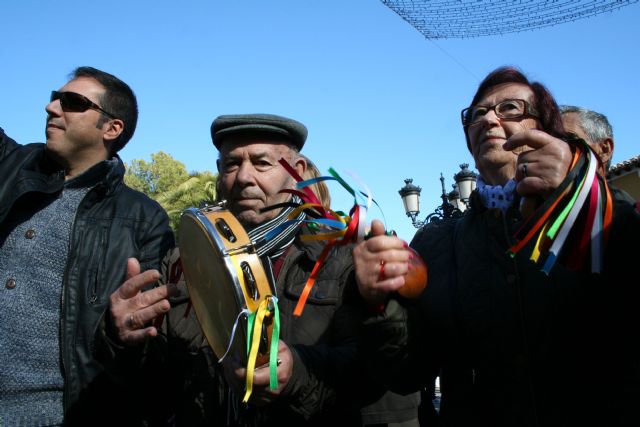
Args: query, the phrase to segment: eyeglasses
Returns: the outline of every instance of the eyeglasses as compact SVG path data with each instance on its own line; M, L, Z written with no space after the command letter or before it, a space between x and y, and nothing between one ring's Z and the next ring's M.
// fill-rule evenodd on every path
M491 106L473 106L466 108L461 111L461 118L463 126L466 127L472 126L478 123L489 111L493 110L498 118L505 119L515 119L523 117L530 117L539 118L538 114L535 110L527 101L520 99L508 99Z
M73 92L65 92L51 91L50 103L56 100L59 100L63 111L68 112L83 112L89 109L97 110L114 119L116 118L114 115L106 111L102 108L83 95Z

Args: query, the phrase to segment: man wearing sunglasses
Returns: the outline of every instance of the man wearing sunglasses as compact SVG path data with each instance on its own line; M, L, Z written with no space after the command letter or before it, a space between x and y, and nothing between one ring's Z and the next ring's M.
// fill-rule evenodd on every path
M104 325L110 295L126 276L126 260L132 256L141 261L136 267L144 270L158 267L161 256L174 243L166 214L158 204L123 184L124 166L117 153L133 136L137 119L137 101L130 87L114 76L91 67L79 67L63 87L53 92L46 108L46 143L20 145L0 131L0 315L0 364L0 425L117 425L119 420L131 425L137 416L129 410L136 400L123 382L126 377L136 379L126 368L128 354L111 345ZM117 406L119 411L104 411Z

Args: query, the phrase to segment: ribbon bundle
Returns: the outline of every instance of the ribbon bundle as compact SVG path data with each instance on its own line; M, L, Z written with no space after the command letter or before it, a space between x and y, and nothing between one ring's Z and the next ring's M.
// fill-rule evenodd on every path
M243 402L247 403L252 393L254 371L258 354L263 327L266 318L273 317L273 326L269 352L270 386L270 390L276 390L278 386L277 375L277 361L279 334L279 314L277 302L277 298L269 295L262 300L258 308L255 312L249 314L248 321L247 346L248 360L246 374L246 388Z
M517 243L510 248L508 252L513 258L536 235L536 241L530 259L537 263L541 263L543 272L548 275L558 259L569 268L576 270L585 269L585 263L589 262L591 272L598 273L602 271L603 255L612 218L612 196L605 179L596 173L598 164L597 156L583 140L576 140L571 143L576 147L569 172L563 182L525 222L515 235Z
M279 162L296 181L296 190L286 189L280 192L295 194L302 200L289 215L290 221L297 217L302 210L306 212L308 219L297 222L305 223L317 233L300 237L304 240L327 241L304 287L293 314L297 317L301 315L311 290L315 282L320 269L334 246L347 244L362 240L365 236L366 214L372 203L376 203L370 195L370 191L363 192L354 190L333 168L329 168L330 176L325 176L304 180L286 160L280 158ZM336 180L354 197L354 204L348 215L341 212L325 208L309 186L325 180ZM292 222L286 222L270 233L274 235ZM291 202L267 207L271 209L292 205ZM268 234L265 238L271 238Z
M270 335L269 362L269 366L270 390L276 390L278 385L277 378L277 362L278 346L280 331L280 322L279 311L276 297L272 295L265 295L261 300L256 309L252 312L249 308L245 308L239 312L233 325L227 349L217 362L221 363L230 351L235 338L238 324L243 317L247 317L247 340L246 347L247 357L245 394L243 398L244 403L248 402L253 390L253 379L263 332L263 325L267 325L269 321L273 324ZM239 280L243 280L244 276L240 267L236 260L232 259L235 268L236 268Z

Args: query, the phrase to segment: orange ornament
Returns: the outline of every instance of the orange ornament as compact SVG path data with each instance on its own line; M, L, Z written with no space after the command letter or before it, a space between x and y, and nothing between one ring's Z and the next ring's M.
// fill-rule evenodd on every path
M409 261L409 270L405 276L405 285L397 291L402 297L410 299L414 299L419 297L427 286L428 278L428 269L426 264L419 254L411 248L408 248L412 255Z

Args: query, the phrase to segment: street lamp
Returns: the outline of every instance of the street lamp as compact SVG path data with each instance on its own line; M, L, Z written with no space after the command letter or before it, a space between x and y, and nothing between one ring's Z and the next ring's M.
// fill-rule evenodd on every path
M470 196L473 191L476 187L477 174L474 172L468 169L468 163L464 163L459 165L461 170L453 176L459 195L459 200L462 204L461 205L461 210L464 211L468 206Z
M419 199L421 191L421 188L412 184L413 179L409 178L404 180L405 186L400 189L399 192L403 202L406 214L410 217L414 226L418 227L420 226L416 226L417 222L417 217L420 211L419 206Z
M470 196L476 185L475 182L477 175L468 169L468 164L464 163L459 165L462 170L454 175L454 179L457 183L453 185L453 190L447 194L445 190L444 177L440 174L441 187L442 191L441 195L442 203L421 222L417 219L420 212L419 203L421 188L413 184L413 178L405 179L405 186L400 189L399 193L403 201L406 214L411 220L414 227L419 228L429 222L433 222L451 218L456 218L461 216L468 206Z

